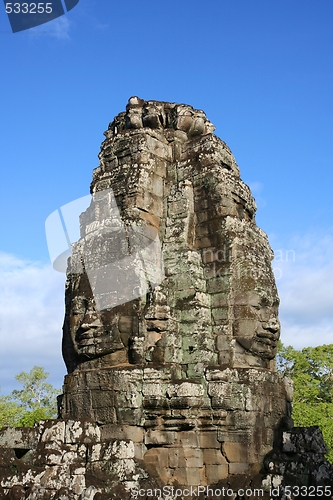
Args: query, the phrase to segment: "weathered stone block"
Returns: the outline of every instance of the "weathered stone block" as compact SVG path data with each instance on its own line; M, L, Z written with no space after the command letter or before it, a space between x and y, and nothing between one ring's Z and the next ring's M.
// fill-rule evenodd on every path
M70 481L69 487L72 492L77 495L81 495L84 491L86 486L85 477L83 473L85 472L85 468L77 468L79 469L75 469L72 473L73 474Z
M119 459L125 459L134 458L134 443L131 441L119 441L117 440L112 443L112 456Z
M8 467L16 460L16 456L13 448L11 447L6 447L8 446L4 447L5 448L0 447L0 467L5 468L3 467Z
M63 421L55 421L51 426L47 426L44 431L42 435L41 440L42 442L51 441L57 441L61 443L65 443L65 422Z
M198 467L195 467L187 466L186 471L186 485L196 485L200 479L202 471L202 468Z
M208 431L204 431L202 430L199 434L199 445L201 449L207 449L205 448L212 449L210 448L220 449L221 445L221 444L217 439L217 432L216 430Z
M0 437L0 448L15 448L30 449L36 447L40 437L42 427L28 428L24 428L6 427L1 430Z
M178 397L170 398L170 408L173 408L180 409L201 407L203 404L203 398L190 397L186 397L184 396L182 397Z
M203 458L204 464L209 465L223 465L227 464L227 460L226 459L222 454L220 449L212 448L208 448L203 450Z
M178 447L176 448L170 448L169 451L169 467L172 468L184 468L186 465L185 457L183 448Z
M147 451L147 447L142 443L134 443L134 458L141 461L142 459L143 461L144 455L145 455Z
M207 478L207 484L211 486L212 485L216 484L223 479L227 478L228 476L228 466L227 464L224 464L220 465L206 465L205 469L205 473Z
M184 453L185 463L186 467L191 468L201 468L203 465L203 452L200 450L187 447L183 449Z
M141 408L137 409L138 408L118 408L116 409L117 421L119 424L123 424L131 426L142 426L143 424L143 413Z
M227 458L228 462L246 462L248 458L248 443L236 442L226 442L222 443L222 450L225 457Z
M113 407L104 407L102 408L96 408L93 413L94 413L94 420L99 424L115 423L117 422L117 418L116 409Z
M101 440L100 439L100 432L99 428L95 423L91 422L82 422L71 420L65 422L65 443L69 444L72 443L89 443Z
M193 431L182 431L177 433L177 442L179 442L182 447L192 447L194 448L198 447L199 443L199 437L197 432Z
M107 441L112 439L125 440L130 440L136 443L142 443L144 438L144 428L140 426L118 425L111 424L101 425L100 429L101 435L100 439L103 443L103 441Z
M175 468L173 475L173 480L178 482L180 484L185 485L183 484L188 484L188 469L185 467L180 467L176 469Z
M246 462L245 464L244 462L236 463L234 462L229 464L229 473L232 474L243 474L247 473L250 469L250 464Z
M143 408L147 410L155 410L160 409L160 411L167 410L170 406L169 402L165 397L161 396L148 396L143 398Z
M174 431L170 431L152 430L150 429L146 432L144 441L146 445L150 444L163 445L169 445L174 443L175 442L176 434Z
M91 392L91 398L92 404L94 408L111 407L115 406L114 405L114 395L113 391L96 390L96 389L92 391Z
M102 447L101 443L96 443L98 444L93 444L89 449L88 460L89 462L93 462L100 461L101 459L101 453Z
M59 449L47 449L40 455L37 454L37 461L39 458L39 460L47 465L60 465L62 462L65 454L64 450L60 451Z
M144 396L147 396L147 398L152 397L150 396L157 397L165 397L166 387L165 387L160 383L155 381L151 383L147 382L144 384L142 392Z
M113 403L102 405L107 407L111 407L115 406L117 408L130 408L137 409L141 407L142 403L142 395L137 391L130 388L128 390L118 391L114 393L114 402L113 401L113 395L110 393L109 399ZM103 399L101 398L99 402L102 403ZM108 399L108 395L107 396Z
M146 453L144 457L144 463L149 464L151 464L159 468L167 468L169 465L169 450L166 448L150 448Z
M228 276L220 275L220 274L217 269L217 272L215 273L215 277L213 277L207 281L207 292L211 294L215 294L219 292L228 292L230 287Z
M70 478L63 468L60 466L55 466L46 469L44 473L40 479L40 485L46 489L57 490L60 483L64 487L70 487Z

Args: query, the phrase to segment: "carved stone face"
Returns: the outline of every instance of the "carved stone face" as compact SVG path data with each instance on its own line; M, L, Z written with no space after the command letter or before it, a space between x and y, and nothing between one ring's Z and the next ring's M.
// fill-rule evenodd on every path
M142 127L142 108L138 107L133 107L128 110L126 116L126 122L127 128L131 128L138 129Z
M190 109L186 106L180 105L177 109L178 114L177 121L177 128L187 133L191 137L200 135L204 133L205 129L205 123L204 114L199 111L195 111Z
M247 350L254 354L266 359L272 359L276 356L277 345L280 335L280 324L278 318L278 309L279 301L277 294L273 294L253 292L245 292L236 295L235 300L234 313L235 317L233 325L234 335L238 343Z
M166 123L166 119L164 110L162 105L154 104L148 102L143 109L143 123L145 127L149 127L153 129L160 129L164 127Z
M71 338L66 340L71 342L74 350L80 361L97 358L125 348L124 342L121 340L121 336L118 327L118 313L114 310L97 311L88 280L85 273L76 278L75 286L72 292L72 298L67 315L67 329L64 329L64 334Z

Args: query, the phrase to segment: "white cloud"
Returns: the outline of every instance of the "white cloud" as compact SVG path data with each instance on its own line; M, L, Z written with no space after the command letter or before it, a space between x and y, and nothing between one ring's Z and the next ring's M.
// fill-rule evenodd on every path
M0 379L0 385L3 393L11 392L15 383L14 378L20 371L28 371L35 365L43 366L50 374L50 381L60 389L66 371L61 357L61 339L64 310L64 275L54 271L51 266L35 262L24 261L8 254L0 253L0 333L1 345L0 356L1 360Z
M67 17L64 15L53 20L36 27L29 30L29 33L33 36L40 36L47 35L58 39L65 40L70 39L69 32L70 27L70 23Z
M264 185L262 182L258 181L252 181L254 182L249 182L248 184L250 188L253 195L255 196L255 195L260 193L263 191Z
M273 263L281 301L280 310L280 316L282 328L282 341L286 344L299 348L333 343L333 240L332 231L325 234L310 233L302 237L294 237L288 246L288 250L275 250L276 259Z
M255 199L256 204L258 209L259 208L264 208L266 205L266 201L262 194L262 193L264 189L264 185L262 182L256 181L252 181L254 182L249 182L248 185L250 187L251 191L252 194Z

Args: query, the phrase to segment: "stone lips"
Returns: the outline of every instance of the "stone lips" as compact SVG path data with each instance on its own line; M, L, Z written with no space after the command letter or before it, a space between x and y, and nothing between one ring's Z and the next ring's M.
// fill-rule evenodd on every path
M131 488L165 485L225 485L232 489L261 487L267 492L260 498L269 498L269 487L296 484L332 485L332 467L324 460L325 447L317 430L292 428L291 412L292 392L290 381L282 379L276 372L275 357L280 330L278 319L278 297L271 265L272 252L265 234L256 225L254 200L249 189L240 179L238 167L229 147L213 134L214 128L203 112L186 105L144 100L132 96L124 113L119 114L109 126L99 156L101 165L94 170L91 191L96 200L101 196L104 203L95 203L81 215L81 238L74 246L67 276L63 352L68 371L59 403L60 420L49 426L75 426L73 463L79 463L79 472L74 472L64 454L67 442L57 444L61 457L57 466L45 451L59 441L52 430L48 438L31 445L30 480L38 495L20 498L58 499L51 473L58 473L58 483L72 499L131 498ZM89 280L89 272L122 260L131 244L129 228L140 228L139 234L153 241L157 233L160 247L148 266L153 272L157 262L163 262L165 277L156 285L127 301L100 309L97 296L110 293L108 286L95 293L100 279ZM2 486L5 493L28 482L27 476L11 476L7 468L3 474ZM131 274L136 272L136 264L120 269L130 289L133 285ZM91 425L95 434L86 441L79 441L86 434L85 425ZM81 456L80 445L87 443L88 451ZM80 475L75 485L64 479ZM37 461L33 449L42 449ZM122 237L115 237L117 224ZM11 464L21 464L18 460L11 457ZM11 448L7 437L6 452ZM41 424L35 432L43 432ZM22 438L20 448L26 449Z

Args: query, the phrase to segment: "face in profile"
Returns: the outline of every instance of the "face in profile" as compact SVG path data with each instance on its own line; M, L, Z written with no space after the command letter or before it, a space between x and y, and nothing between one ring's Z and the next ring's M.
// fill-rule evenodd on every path
M235 296L234 321L234 335L238 343L248 351L265 359L272 359L276 356L277 345L280 335L280 324L278 318L278 310L279 300L276 293L271 294L254 292L243 292Z
M120 337L118 326L118 313L114 310L97 311L87 276L84 273L75 279L75 285L72 287L70 300L66 316L64 331L64 344L71 344L73 350L79 361L89 360L109 354L125 347Z

